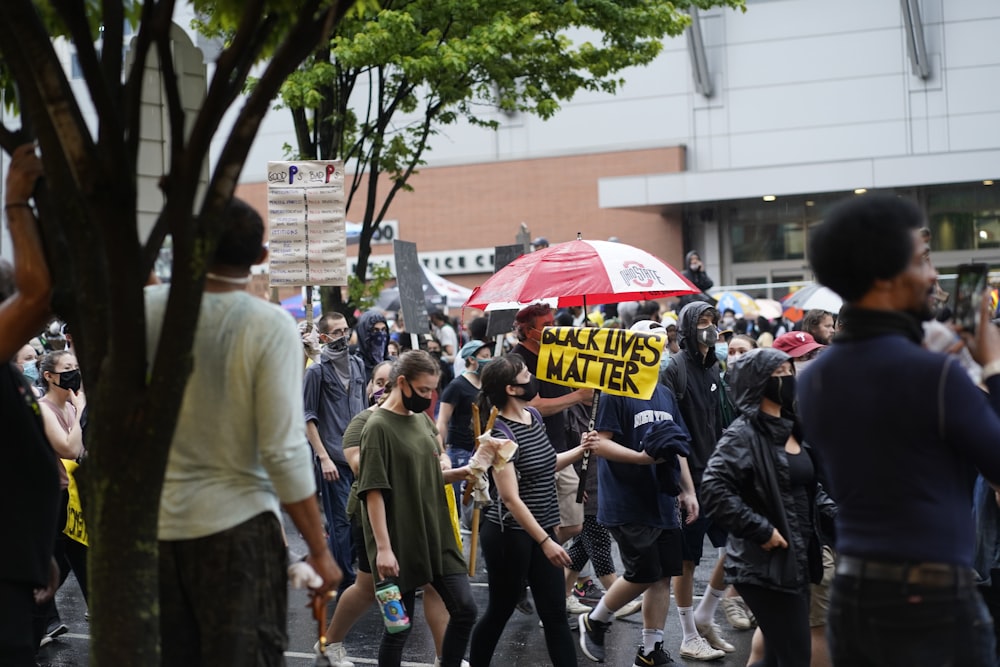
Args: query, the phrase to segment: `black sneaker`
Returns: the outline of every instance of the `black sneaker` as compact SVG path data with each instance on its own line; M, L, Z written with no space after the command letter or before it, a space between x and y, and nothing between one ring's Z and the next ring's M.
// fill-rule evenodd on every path
M605 659L605 636L612 623L608 622L602 622L591 619L589 614L581 614L578 618L578 624L580 631L580 645L583 652L588 658L594 661L603 663Z
M657 667L663 665L672 665L676 664L668 653L662 647L662 642L657 642L654 646L654 650L647 655L643 651L643 647L639 645L633 667Z

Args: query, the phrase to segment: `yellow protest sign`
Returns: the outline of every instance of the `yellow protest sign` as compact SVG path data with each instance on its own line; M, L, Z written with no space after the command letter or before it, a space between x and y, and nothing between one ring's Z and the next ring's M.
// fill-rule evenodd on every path
M542 333L537 371L540 379L569 387L598 389L609 394L648 399L652 396L658 380L660 362L665 338L657 335L608 328L546 327Z
M62 459L69 478L69 484L68 491L69 497L67 511L67 521L62 532L72 539L84 545L89 546L87 531L83 516L79 493L74 473L78 466L75 460Z

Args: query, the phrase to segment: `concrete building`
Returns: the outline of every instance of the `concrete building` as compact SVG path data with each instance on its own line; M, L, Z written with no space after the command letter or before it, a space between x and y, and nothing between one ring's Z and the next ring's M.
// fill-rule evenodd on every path
M469 126L448 127L434 142L428 165L412 181L415 192L399 194L387 218L397 221L389 232L416 243L432 269L471 286L480 282L492 245L512 243L521 223L553 243L576 238L618 238L659 255L679 268L685 250L699 249L716 284L755 284L810 279L805 257L808 229L834 201L857 192L890 191L917 198L928 212L935 260L944 274L961 261L978 260L1000 265L1000 182L1000 104L1000 50L990 46L1000 30L1000 4L990 0L903 0L899 2L860 0L747 0L747 12L703 11L685 37L670 41L653 65L625 73L626 83L617 96L581 93L548 122L527 115L495 116L502 126L496 133ZM279 155L272 147L290 141L290 121L275 113L248 162L242 194L263 202L263 187L252 165ZM779 297L784 288L750 290Z

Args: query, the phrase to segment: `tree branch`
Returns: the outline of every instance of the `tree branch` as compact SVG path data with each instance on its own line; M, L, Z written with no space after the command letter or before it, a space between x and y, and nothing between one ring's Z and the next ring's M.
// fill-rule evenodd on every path
M169 20L172 16L174 0L168 0L158 3L154 0L146 0L143 7L139 25L139 31L133 43L133 61L124 86L124 111L126 115L124 132L125 142L125 151L134 162L137 158L139 141L141 134L141 98L146 64L149 50L154 41L156 35L163 31L165 22L169 33Z
M166 94L167 107L170 126L170 147L171 155L170 164L177 164L184 151L184 131L185 115L179 93L177 76L173 60L173 50L171 46L171 31L169 30L156 37L157 50L163 88Z

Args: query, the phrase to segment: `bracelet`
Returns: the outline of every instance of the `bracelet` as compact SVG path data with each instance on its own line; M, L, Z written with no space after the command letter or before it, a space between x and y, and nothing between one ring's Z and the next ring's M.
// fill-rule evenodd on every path
M544 545L545 542L551 539L551 535L546 535L546 536L542 541L538 543L540 547L541 546Z
M1000 375L1000 360L995 360L988 363L981 368L981 379L984 383L989 378L996 375Z

